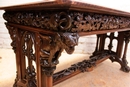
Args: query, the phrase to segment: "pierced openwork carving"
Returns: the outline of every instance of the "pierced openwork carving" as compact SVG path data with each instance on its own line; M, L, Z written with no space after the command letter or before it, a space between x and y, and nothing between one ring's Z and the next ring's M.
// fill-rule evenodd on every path
M25 56L28 58L30 59L28 60L35 60L34 50L35 52L34 47L34 34L30 32L26 31L20 31L21 44L22 48L22 52L24 55Z
M4 15L5 20L7 20L9 22L24 25L36 27L45 29L49 30L60 31L77 32L84 31L84 32L91 31L102 30L107 29L114 29L129 28L130 26L130 18L118 16L109 15L101 14L88 13L80 12L67 11L61 12L49 12L42 11L38 12L14 12L16 13L10 12L6 12Z
M60 56L64 48L68 54L72 54L74 50L74 48L78 43L78 39L79 37L77 33L56 33L56 35L52 36L50 34L50 36L42 34L40 35L41 39L40 48L40 54L41 64L43 68L42 70L49 76L53 74L54 70L56 69L56 65L59 63L58 59Z
M26 83L27 87L36 87L36 74L35 69L32 62L36 60L35 57L35 55L34 50L35 52L34 47L34 33L26 31L20 30L19 31L20 35L19 35L21 39L21 44L22 50L21 48L22 52L20 53L22 53L21 57L23 62L24 62L22 66L27 69L26 70L27 71L23 72L23 76L25 80L26 78ZM28 58L27 59L27 60L24 59ZM28 62L27 64L25 63ZM27 65L27 68L26 67Z

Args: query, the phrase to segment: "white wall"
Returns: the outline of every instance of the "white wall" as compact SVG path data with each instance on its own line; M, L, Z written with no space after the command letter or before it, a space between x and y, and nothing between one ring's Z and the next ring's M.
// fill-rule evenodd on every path
M2 17L2 15L4 11L0 11L0 48L10 48L10 44L11 40L9 36L8 32L4 24L5 21L4 20Z

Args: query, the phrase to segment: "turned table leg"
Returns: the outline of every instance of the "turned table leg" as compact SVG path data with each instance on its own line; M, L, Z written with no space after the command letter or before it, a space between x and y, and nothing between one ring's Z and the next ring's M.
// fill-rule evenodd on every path
M41 82L42 87L52 87L53 85L53 80L52 75L49 76L45 73L48 73L46 71L42 70L42 74L41 77L42 75L41 80L42 84Z

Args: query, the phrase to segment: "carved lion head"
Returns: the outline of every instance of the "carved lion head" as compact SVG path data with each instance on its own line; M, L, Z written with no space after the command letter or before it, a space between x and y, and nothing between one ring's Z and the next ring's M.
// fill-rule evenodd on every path
M69 54L72 54L74 52L75 48L76 44L77 46L78 44L79 35L76 33L60 33L62 40L65 51Z

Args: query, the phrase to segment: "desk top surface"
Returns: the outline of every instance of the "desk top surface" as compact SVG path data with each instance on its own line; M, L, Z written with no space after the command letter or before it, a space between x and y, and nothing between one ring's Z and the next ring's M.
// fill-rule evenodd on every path
M104 14L108 14L121 16L125 16L130 17L130 13L128 12L126 12L122 11L109 8L101 6L90 4L87 3L82 1L82 0L81 1L77 0L46 0L48 1L43 1L34 3L30 3L26 4L18 5L3 7L0 7L0 10L11 11L26 11L30 10L28 11L33 10L59 10L63 9L72 10L80 11L91 12Z

